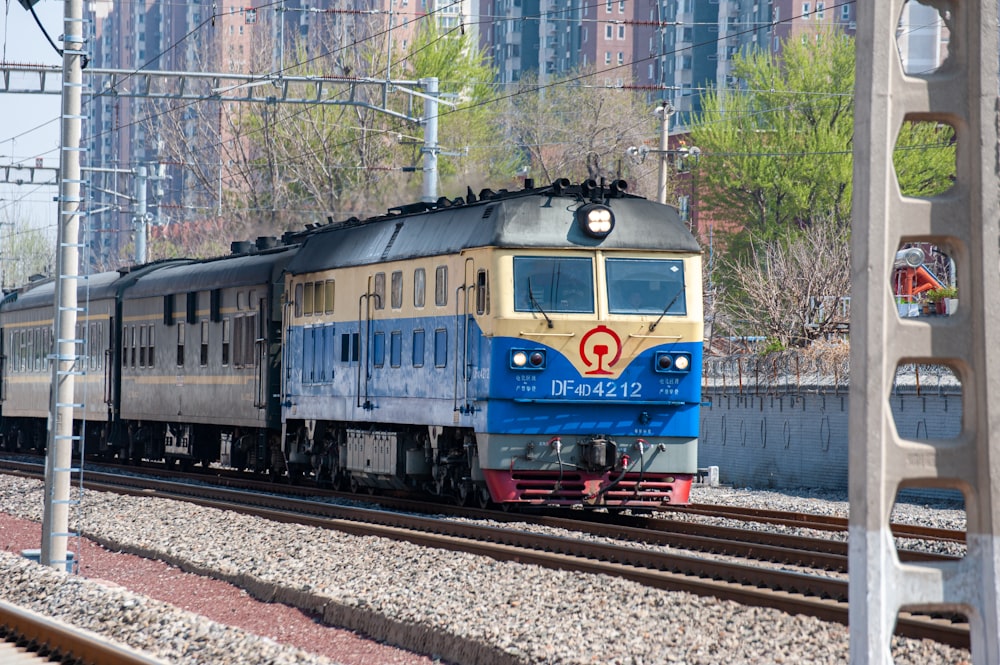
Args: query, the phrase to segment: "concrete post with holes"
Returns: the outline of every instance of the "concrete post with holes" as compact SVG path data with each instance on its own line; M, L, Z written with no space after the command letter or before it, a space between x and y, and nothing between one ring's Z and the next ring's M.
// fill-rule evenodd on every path
M852 664L891 664L890 642L898 613L904 609L932 609L965 614L970 622L973 664L1000 663L1000 541L1000 313L1000 218L998 164L998 25L996 0L935 2L950 27L949 57L934 74L905 76L894 39L905 0L856 3L858 13L853 232L850 419L850 655ZM902 485L955 488L964 492L968 519L968 554L961 562L938 564L900 564L891 535L888 518L897 492ZM913 362L948 365L962 382L963 428L955 439L907 441L897 434L888 399L896 366ZM931 242L956 260L961 303L955 315L930 319L900 319L888 284L894 255L902 242ZM891 158L899 128L907 121L946 123L956 129L957 179L950 191L927 200L901 197Z

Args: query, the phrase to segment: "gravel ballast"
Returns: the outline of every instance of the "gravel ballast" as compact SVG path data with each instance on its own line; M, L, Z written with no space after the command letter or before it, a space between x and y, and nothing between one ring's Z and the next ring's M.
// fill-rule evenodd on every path
M181 569L231 583L258 599L291 605L332 625L344 627L445 661L471 664L558 663L682 664L839 663L848 662L848 630L840 624L681 593L653 589L621 579L552 570L468 554L435 550L400 542L272 522L168 500L88 492L84 496L79 530L109 549L164 561ZM15 554L0 554L0 598L85 627L175 663L296 662L336 662L336 649L332 661L262 636L271 633L238 629L131 591L31 564ZM826 498L705 488L696 490L696 502L733 503L817 512L844 508ZM16 518L41 521L42 485L37 481L0 475L0 511ZM969 652L926 641L897 639L892 650L896 663L961 663L969 660ZM940 512L915 506L923 523L932 524ZM0 527L0 549L8 549L4 530ZM87 571L85 550L80 557L83 574ZM308 651L320 652L316 637Z

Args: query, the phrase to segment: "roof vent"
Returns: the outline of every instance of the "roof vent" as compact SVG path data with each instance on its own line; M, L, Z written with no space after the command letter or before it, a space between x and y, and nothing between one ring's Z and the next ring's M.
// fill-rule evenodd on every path
M254 244L249 241L236 241L231 243L231 253L234 255L249 254L252 250Z
M261 251L272 249L278 246L278 239L273 236L261 236L256 239L256 248Z

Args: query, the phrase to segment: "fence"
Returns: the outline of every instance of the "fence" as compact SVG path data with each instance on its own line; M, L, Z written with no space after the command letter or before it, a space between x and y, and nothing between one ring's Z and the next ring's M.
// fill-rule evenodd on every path
M736 354L724 356L709 355L704 358L703 393L718 395L774 396L819 393L847 394L850 379L849 345L834 342L822 344L818 343L805 350L794 350L765 354ZM959 380L951 369L942 365L911 365L898 367L891 394L961 394L961 387Z

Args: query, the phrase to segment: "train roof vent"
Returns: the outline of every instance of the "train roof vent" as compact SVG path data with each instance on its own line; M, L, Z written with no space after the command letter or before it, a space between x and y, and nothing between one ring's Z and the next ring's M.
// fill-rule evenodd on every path
M487 205L484 210L481 218L484 220L490 218L496 205Z
M28 277L28 282L31 283L39 281L46 279L46 275L38 273L35 273Z
M231 253L234 255L247 254L251 252L254 246L252 242L248 241L236 241L231 243Z
M278 238L271 236L261 236L256 239L256 248L260 251L271 249L278 247L279 243Z

